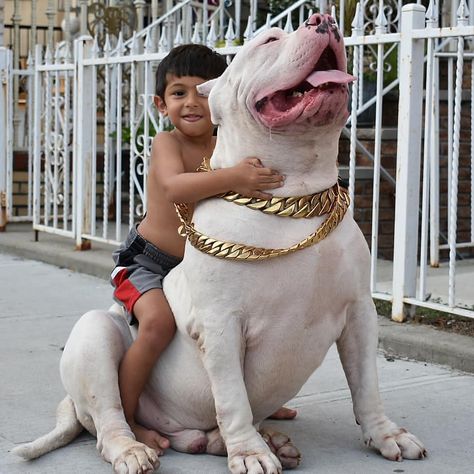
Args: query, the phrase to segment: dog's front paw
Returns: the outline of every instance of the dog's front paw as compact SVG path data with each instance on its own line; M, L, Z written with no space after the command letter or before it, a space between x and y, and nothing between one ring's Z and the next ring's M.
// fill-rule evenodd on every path
M268 453L244 453L240 455L236 455L231 458L229 458L228 463L229 468L232 474L279 474L283 471L280 463L275 455L270 452Z
M277 457L273 454L261 437L257 435L257 437L250 442L242 443L232 446L227 445L228 453L228 467L232 474L281 474L282 470L281 464Z
M376 447L385 458L394 461L401 461L404 459L422 459L428 454L422 442L414 435L403 428L399 427L387 419L385 423L381 423L374 429L364 433L364 438L367 446Z
M127 439L127 447L113 458L112 463L115 474L150 474L156 470L160 464L157 452L144 444L133 440Z

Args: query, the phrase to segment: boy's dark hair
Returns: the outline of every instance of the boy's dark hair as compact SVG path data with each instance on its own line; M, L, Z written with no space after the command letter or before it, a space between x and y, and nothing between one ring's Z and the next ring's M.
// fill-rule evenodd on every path
M161 62L158 67L156 75L156 95L163 99L167 82L167 75L171 74L177 77L190 76L202 77L207 80L213 79L221 75L227 67L227 64L224 57L204 45L192 44L186 44L173 48L170 52Z

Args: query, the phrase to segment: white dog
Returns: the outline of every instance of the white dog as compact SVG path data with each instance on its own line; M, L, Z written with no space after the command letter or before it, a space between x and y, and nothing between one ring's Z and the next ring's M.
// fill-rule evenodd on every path
M166 277L164 289L179 328L174 341L163 354L139 403L138 422L168 436L174 449L187 452L204 452L228 455L228 467L233 474L275 474L281 472L281 463L292 468L299 462L297 450L277 436L259 434L258 424L295 395L322 361L331 345L336 342L353 398L355 418L362 428L364 440L391 460L423 458L425 450L420 440L385 417L379 395L376 370L377 318L369 287L369 253L364 237L347 210L345 195L337 186L338 137L347 117L347 83L353 79L347 74L343 40L332 17L316 14L291 35L273 27L243 47L221 78L203 85L201 93L210 92L209 100L213 122L220 125L217 143L210 165L214 168L229 167L248 156L258 156L265 165L287 176L284 186L276 191L278 196L306 196L332 188L334 192L279 204L275 199L262 211L217 197L199 203L191 223L183 216L189 238L183 262ZM14 451L28 460L70 442L84 427L97 437L100 453L119 473L147 473L159 464L155 452L135 440L122 413L116 373L119 363L133 336L117 305L108 310L85 313L73 329L61 360L61 377L68 394L58 408L58 426L49 434ZM297 201L307 207L313 198L330 207L312 218L292 219L277 214L293 214ZM251 201L250 207L261 207L262 203Z

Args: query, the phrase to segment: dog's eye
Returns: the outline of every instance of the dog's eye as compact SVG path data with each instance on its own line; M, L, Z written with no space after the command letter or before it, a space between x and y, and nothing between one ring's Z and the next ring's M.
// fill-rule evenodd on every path
M278 41L278 38L274 37L271 37L267 39L263 44L267 44L271 42Z

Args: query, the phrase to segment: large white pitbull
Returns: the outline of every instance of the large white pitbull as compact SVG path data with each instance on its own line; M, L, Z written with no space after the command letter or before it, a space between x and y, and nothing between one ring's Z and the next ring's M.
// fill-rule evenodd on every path
M217 197L200 202L193 215L194 225L186 227L195 245L200 232L217 240L218 250L210 244L207 253L187 243L184 261L166 277L164 289L179 326L176 337L161 358L139 403L139 422L168 436L174 449L192 453L228 454L228 467L233 474L279 474L282 464L292 467L298 463L298 453L281 435L259 434L258 424L296 394L322 361L331 345L336 342L353 398L355 418L362 428L364 440L391 460L423 458L426 450L418 439L386 418L379 396L376 370L377 318L369 288L369 252L363 236L349 213L345 214L344 195L335 186L336 201L322 200L322 205L339 206L339 210L309 218L292 219L272 213L272 205L263 212ZM259 157L264 165L278 170L287 177L284 186L276 191L278 196L304 196L330 189L337 181L338 137L347 117L347 84L352 78L347 75L344 44L332 17L315 14L292 35L274 27L244 46L221 78L204 86L203 91L211 89L209 100L213 121L220 125L216 148L211 161L212 168L230 167L249 155ZM58 424L52 432L14 451L29 460L69 442L84 428L97 436L99 452L120 473L147 473L159 464L155 452L135 440L123 416L117 381L117 367L133 336L117 305L106 311L92 311L82 316L73 329L61 360L61 378L68 394L58 408ZM246 261L241 258L269 253L284 255L259 261ZM217 251L239 259L218 258L209 254ZM317 228L317 238L328 236L314 245L308 245ZM292 214L291 199L282 214ZM297 244L294 253L284 250ZM324 221L334 219L328 230ZM231 242L245 245L233 247Z

